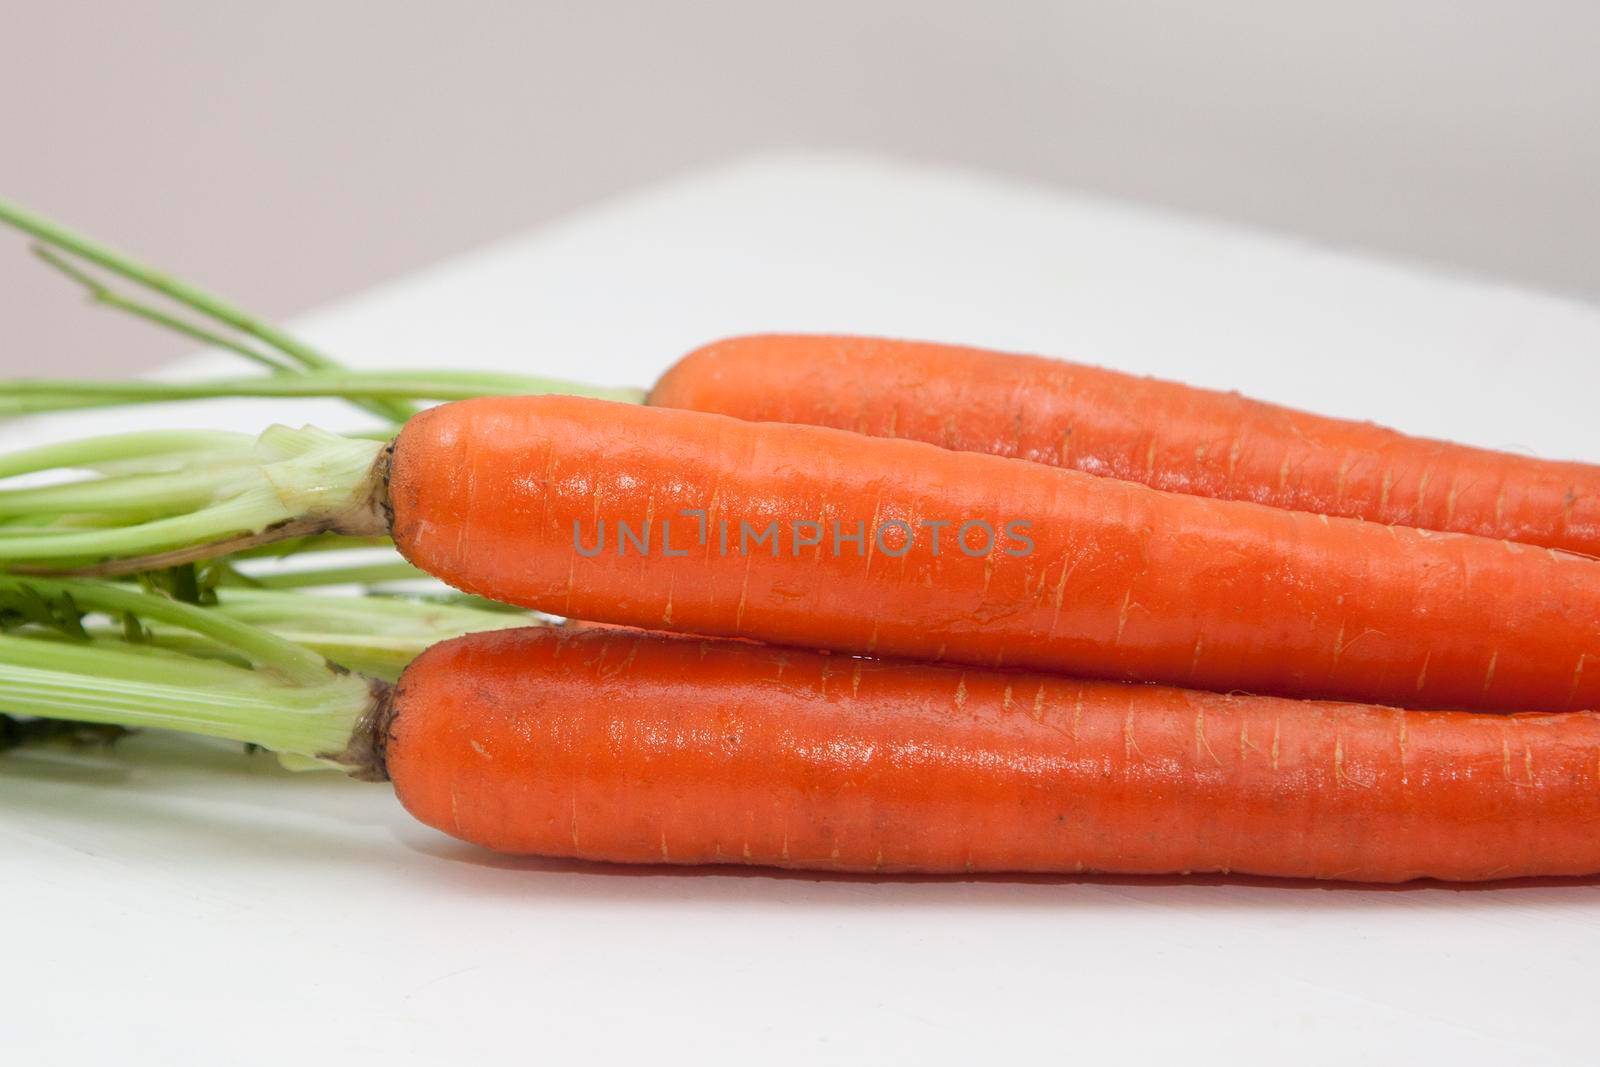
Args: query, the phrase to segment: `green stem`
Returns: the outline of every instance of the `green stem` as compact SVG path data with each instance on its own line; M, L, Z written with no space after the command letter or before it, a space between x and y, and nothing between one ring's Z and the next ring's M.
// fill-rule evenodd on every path
M249 575L246 583L252 587L273 590L288 590L335 585L373 585L431 578L427 573L402 560L396 562L339 566Z
M235 560L266 555L279 546L269 545L262 548L231 554L222 584L233 589L284 591L350 584L369 586L431 578L427 573L403 561L315 568L265 574L246 572L232 565ZM403 599L407 601L466 608L479 612L515 617L527 622L529 618L525 609L450 589L442 588L432 592L408 592ZM359 540L334 538L326 545L314 543L301 551L333 551L348 547L374 547L393 544L386 539L379 543L339 544L340 540ZM370 603L398 598L374 595L364 598Z
M100 574L128 571L127 556L138 559L137 570L217 556L233 546L328 531L362 535L384 534L386 524L374 498L373 470L384 445L380 442L342 437L309 427L296 430L278 426L263 432L248 455L225 458L214 474L214 491L197 507L188 486L174 495L160 480L136 484L116 479L89 479L73 484L72 492L86 510L63 518L94 517L93 488L108 482L118 490L118 507L156 516L123 527L68 529L0 537L0 562L27 563L34 569L76 567L86 560L123 559L124 566L104 565ZM171 483L179 485L181 471L175 472ZM0 469L9 462L0 456Z
M80 610L91 610L116 614L127 613L190 630L237 651L290 682L308 684L324 681L330 667L323 657L292 642L223 614L112 583L0 575L0 596L33 595L65 602Z
M225 453L237 456L248 452L256 440L251 435L220 431L163 430L137 432L79 439L0 455L0 479L52 469L98 468L106 464L148 460L153 457L198 454L218 455Z
M13 713L121 726L172 729L259 745L275 751L332 761L351 747L352 736L373 705L372 683L360 676L323 671L316 681L288 685L247 668L178 657L182 662L166 662L150 657L134 656L108 642L70 643L0 634L0 705Z
M217 591L218 603L203 610L221 612L241 621L260 626L311 628L332 623L368 634L427 634L429 643L464 632L539 624L530 612L497 604L488 608L403 596L315 594L298 591L226 587Z
M433 644L470 633L539 624L530 614L425 601L404 597L314 595L301 592L228 587L217 590L217 603L202 610L269 631L283 639L312 650L348 668L392 681L413 659ZM205 637L158 624L145 627L150 640L159 646L199 655L225 654L227 646ZM90 632L111 633L109 627Z
M276 357L219 333L205 329L153 306L119 294L47 247L37 244L32 251L39 259L85 289L89 299L94 303L129 314L158 326L171 330L207 346L231 351L276 373L290 371L294 369Z
M278 559L292 557L305 553L391 547L393 542L386 536L355 536L336 534L318 534L304 537L286 539L244 549L230 554L229 562L243 559L270 558Z
M0 220L55 248L71 254L171 299L230 328L260 341L289 357L302 367L314 370L337 370L340 364L311 346L230 304L189 284L167 276L126 256L13 204L0 199ZM401 422L415 412L410 405L394 401L372 400L362 402L368 409L391 421Z
M229 474L226 470L211 469L190 471L137 474L16 489L0 489L0 517L42 517L78 513L93 513L103 515L141 515L163 507L185 506L196 507L211 499Z
M200 382L124 381L91 381L40 379L0 380L0 414L17 415L123 404L226 397L461 400L486 395L524 395L557 393L632 403L642 403L645 391L631 387L598 387L551 378L503 374L439 371L385 372L341 371Z
M260 591L226 591L217 605L203 608L116 583L0 578L0 616L14 632L0 634L0 706L10 713L77 722L171 729L253 743L279 752L290 766L339 766L360 777L382 777L381 755L375 751L375 718L388 689L383 683L332 666L321 654L287 635L303 626L305 636L343 647L394 676L428 644L461 634L513 624L493 613L426 604ZM87 615L134 621L123 630L98 621L90 628L65 624ZM316 629L328 622L344 633Z

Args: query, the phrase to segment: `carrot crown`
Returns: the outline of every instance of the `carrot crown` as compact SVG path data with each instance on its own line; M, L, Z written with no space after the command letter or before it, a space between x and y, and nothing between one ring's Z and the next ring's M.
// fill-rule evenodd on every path
M207 603L184 603L149 588L130 583L0 576L0 708L6 713L3 733L52 734L11 716L128 728L149 727L171 729L251 743L276 752L292 768L333 767L368 777L375 768L371 746L361 742L392 680L421 652L437 642L474 632L527 625L535 620L523 612L479 605L452 593L444 600L374 594L350 596L209 584L217 579L240 580L231 569L195 584L192 573L184 592ZM347 585L354 568L322 568L293 571L301 588L322 581ZM398 568L381 564L366 567L362 578L406 577Z

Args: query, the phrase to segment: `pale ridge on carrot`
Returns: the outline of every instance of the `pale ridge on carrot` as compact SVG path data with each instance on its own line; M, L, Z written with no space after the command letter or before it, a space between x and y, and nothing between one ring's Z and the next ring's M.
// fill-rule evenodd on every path
M821 425L1028 460L1147 484L1163 490L1438 530L1494 537L1600 556L1600 465L1543 459L1409 436L1374 424L1318 416L1241 396L1074 363L940 343L823 335L755 335L721 340L685 356L657 382L647 402L750 419Z

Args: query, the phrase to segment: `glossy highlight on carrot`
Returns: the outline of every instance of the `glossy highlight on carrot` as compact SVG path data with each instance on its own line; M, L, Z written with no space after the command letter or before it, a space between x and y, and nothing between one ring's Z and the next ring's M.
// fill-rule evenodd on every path
M1371 423L1324 417L1227 393L1062 361L939 343L828 335L754 335L718 341L684 357L655 384L648 402L756 420L814 424L1017 458L1150 485L1162 490L1408 526L1498 538L1600 556L1600 465L1548 460L1404 435Z
M386 730L386 765L398 797L417 819L462 839L502 851L629 863L738 864L858 872L1219 872L1383 883L1427 877L1465 881L1600 872L1600 716L1589 712L1496 716L1289 701L1035 675L872 661L657 635L545 629L480 633L434 646L402 675Z
M435 408L411 418L394 443L387 481L393 537L410 562L464 590L568 617L860 654L1059 671L1073 675L1421 707L1552 710L1600 707L1600 562L1509 542L1394 527L1178 494L1033 463L817 427L755 423L710 414L547 396L477 399ZM722 553L714 540L678 543L677 556L612 546L592 556L579 553L574 531L624 521L636 530L699 509L713 522L900 523L922 532L925 523L979 515L998 528L1012 519L1028 520L1033 552L931 555L925 538L903 555L812 547Z

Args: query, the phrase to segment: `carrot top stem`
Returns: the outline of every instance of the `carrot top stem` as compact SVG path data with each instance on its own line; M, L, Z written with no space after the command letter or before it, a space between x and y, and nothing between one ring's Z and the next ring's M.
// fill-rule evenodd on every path
M312 370L337 370L340 364L306 343L215 296L185 282L166 275L127 256L9 202L0 199L0 223L6 223L57 250L84 260L171 300L230 329L257 340L289 358L295 365ZM362 400L363 406L388 420L401 422L415 412L413 406L393 400Z
M238 580L243 585L262 590L289 590L350 584L354 585L373 586L423 580L434 581L427 573L402 560L384 562L353 564L291 570L278 570L268 573L241 575Z
M116 381L86 381L63 379L13 379L0 382L0 415L15 415L139 403L226 397L338 398L356 401L396 400L459 400L485 395L522 395L558 393L633 403L642 403L646 391L632 387L593 386L554 378L506 374L434 370L430 371L326 371L195 382L126 380Z
M156 647L123 646L95 639L80 644L34 637L0 636L0 702L12 713L128 727L167 728L254 744L280 752L327 760L343 750L372 697L371 683L357 675L333 675L316 685L292 685L242 666L204 660Z
M527 613L480 607L455 601L444 602L401 596L349 596L228 587L215 590L216 603L199 610L263 630L360 673L392 681L416 657L434 644L469 633L533 625L539 621ZM151 645L209 657L229 656L233 647L204 634L147 618L142 619L143 637ZM113 637L126 628L110 622L85 627L91 637Z
M531 617L527 609L452 589L404 560L266 572L246 571L231 564L238 556L230 556L220 585L283 593L294 590L346 585L364 586L370 599L379 600L395 597L395 587L401 583L426 582L432 589L424 591L406 587L399 598L408 603L424 603L463 607L478 613L490 613L526 621Z
M56 485L0 490L0 515L21 515L33 524L46 517L47 524L0 535L0 568L21 564L54 570L100 567L99 573L121 573L127 569L102 565L101 560L139 558L141 569L218 556L227 549L281 537L331 532L364 536L386 534L386 522L377 505L376 464L386 446L381 442L336 435L310 427L295 429L274 425L243 451L236 447L218 456L207 450L175 448L152 454L153 440L140 434L98 439L98 445L52 446L56 451L31 450L20 457L0 457L0 470L36 473L53 457L90 470L111 465L110 473ZM96 526L109 520L122 525Z
M261 558L284 559L307 553L391 547L393 541L386 535L357 536L331 533L324 533L295 538L282 539L231 554L229 560L257 559Z
M21 450L0 456L0 479L59 468L100 469L125 464L156 465L164 460L180 462L197 455L227 453L237 456L247 453L255 442L249 434L196 430L161 430L128 433L78 439Z
M370 733L364 727L386 700L386 684L331 664L315 651L239 616L293 626L337 609L326 600L297 594L243 594L227 596L227 606L197 607L116 583L0 577L0 694L0 706L22 715L135 728L164 728L255 744L287 756L288 765L338 767L360 776L374 773L372 753L359 741ZM463 621L462 609L370 603L362 597L340 608L354 632L427 643L474 629L484 618ZM98 616L125 621L121 630L93 621ZM187 644L163 640L180 632L191 639Z
M67 613L100 612L116 615L127 614L197 632L240 653L253 663L293 684L313 684L322 681L330 667L322 656L295 643L221 613L116 583L0 575L0 610L7 611L18 621L61 620Z
M413 401L462 399L482 395L507 395L558 392L633 403L644 402L646 389L596 386L543 377L449 371L364 373L346 371L340 363L290 334L188 283L165 274L18 206L0 199L0 220L39 240L33 250L40 260L83 288L91 302L123 312L211 347L233 352L273 372L268 379L241 379L199 383L12 381L0 388L0 415L67 410L142 402L233 396L340 398L398 425L418 410ZM89 263L151 291L257 344L204 326L145 301L119 293L73 259Z
M276 373L293 372L296 367L282 357L257 348L169 313L152 304L121 295L93 276L47 246L34 245L33 251L37 258L83 288L90 302L126 313L199 342L204 345L231 351Z

